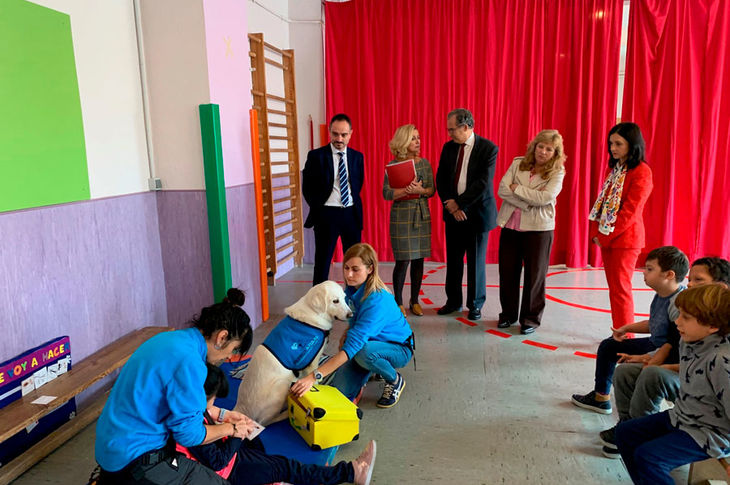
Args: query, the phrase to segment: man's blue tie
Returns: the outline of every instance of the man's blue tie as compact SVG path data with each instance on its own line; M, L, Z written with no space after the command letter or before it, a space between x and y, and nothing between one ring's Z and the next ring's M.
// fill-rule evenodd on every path
M340 188L340 194L342 206L348 207L350 200L347 177L347 173L345 165L344 156L344 152L338 152L339 158L340 156L339 163L338 172Z

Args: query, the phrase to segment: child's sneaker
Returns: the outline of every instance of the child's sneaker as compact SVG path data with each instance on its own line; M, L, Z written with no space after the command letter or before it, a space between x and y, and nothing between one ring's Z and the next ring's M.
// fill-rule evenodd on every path
M604 401L598 401L596 398L596 391L592 391L586 395L574 394L571 400L573 404L579 407L603 414L612 414L612 408L610 400Z
M617 448L611 448L607 446L603 446L602 449L602 453L605 457L613 459L617 459L621 458L621 456Z
M369 485L372 477L376 453L376 445L375 441L370 441L366 448L356 460L352 462L355 473L354 474L354 484L359 485Z
M376 404L379 408L388 408L393 406L397 403L402 392L405 386L405 379L397 372L395 383L390 383L386 382L384 386L383 394Z
M617 449L615 442L615 434L616 426L611 428L600 432L599 435L602 442L604 446L613 449Z

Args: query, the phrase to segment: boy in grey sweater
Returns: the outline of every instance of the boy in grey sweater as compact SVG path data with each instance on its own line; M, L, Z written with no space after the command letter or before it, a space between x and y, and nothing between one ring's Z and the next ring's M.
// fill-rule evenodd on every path
M616 443L634 484L675 484L668 472L679 466L711 457L720 458L730 456L730 341L727 336L730 326L730 290L719 285L711 284L689 289L679 294L675 302L680 312L676 322L680 335L680 390L674 409L620 423L616 430Z

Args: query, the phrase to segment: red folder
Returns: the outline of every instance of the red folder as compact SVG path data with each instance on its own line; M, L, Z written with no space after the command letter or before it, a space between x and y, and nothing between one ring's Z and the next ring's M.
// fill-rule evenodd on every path
M391 188L399 188L401 189L407 187L416 177L415 163L413 159L392 163L386 166L386 173L388 177L388 181ZM420 197L418 194L410 194L396 200L401 200L416 199Z

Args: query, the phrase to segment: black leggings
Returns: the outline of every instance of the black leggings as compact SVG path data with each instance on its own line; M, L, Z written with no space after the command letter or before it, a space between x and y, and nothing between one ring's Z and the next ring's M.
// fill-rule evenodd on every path
M402 292L406 277L406 272L410 263L411 294L410 303L418 303L424 268L424 258L410 260L396 260L393 271L393 278L394 296L398 305L403 305Z

